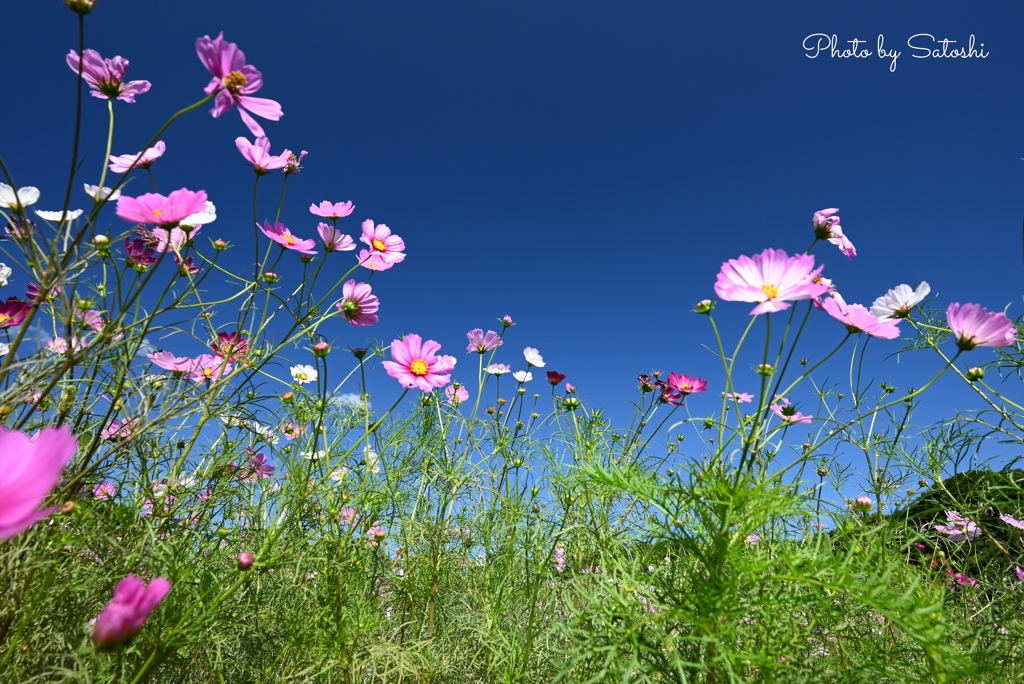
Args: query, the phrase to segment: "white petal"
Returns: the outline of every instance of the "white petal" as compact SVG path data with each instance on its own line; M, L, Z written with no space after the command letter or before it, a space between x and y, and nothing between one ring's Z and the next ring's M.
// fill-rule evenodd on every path
M29 206L37 202L40 196L40 192L37 188L30 186L20 187L16 194L12 187L0 182L0 207L16 209Z
M182 225L194 228L214 222L217 218L215 205L211 201L207 201L205 209L202 211L189 216L179 222Z
M84 184L85 192L95 201L99 201L106 199L109 201L113 201L119 198L121 194L120 188L111 192L111 188L104 186L101 192L98 186L86 184Z
M35 210L36 214L45 220L62 222L65 220L63 212L55 211ZM84 212L81 208L68 212L66 220L75 220Z

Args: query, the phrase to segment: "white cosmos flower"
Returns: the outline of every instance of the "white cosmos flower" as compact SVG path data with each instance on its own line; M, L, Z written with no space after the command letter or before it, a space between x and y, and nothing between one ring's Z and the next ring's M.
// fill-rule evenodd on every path
M524 349L524 356L527 363L530 366L541 368L545 366L545 363L542 356L541 356L536 348L528 347Z
M55 211L36 210L36 214L47 221L55 221L60 222L76 220L83 212L82 208L68 212L66 220L63 212Z
M0 286L5 286L8 284L8 280L12 274L12 269L4 264L0 262Z
M18 210L36 203L40 197L40 193L37 188L30 186L26 186L19 188L16 193L13 187L0 182L0 207Z
M486 371L488 374L499 376L503 374L511 372L511 368L507 365L503 364L494 363L487 366Z
M312 461L319 460L327 455L325 450L318 450L316 451L302 452L303 457L307 459Z
M884 295L876 299L870 309L870 313L881 320L888 320L907 317L911 309L923 300L930 292L930 285L923 280L915 290L911 290L910 285L902 284L890 290Z
M378 453L371 448L369 444L364 444L364 459L368 472L375 474L380 473L380 458Z
M0 357L7 355L9 353L10 349L9 345L5 343L0 343Z
M109 201L113 201L119 198L121 194L121 190L119 189L111 191L111 188L104 186L101 190L98 186L86 184L84 184L84 191L95 201L101 201L105 199Z
M211 223L215 221L217 217L215 204L210 201L206 201L204 210L186 217L179 222L180 225L193 228L197 228Z
M531 381L533 378L532 373L525 371L518 371L513 373L513 377L521 384Z
M293 367L289 370L294 381L298 384L308 384L316 381L318 377L318 372L313 366L300 364Z
M330 476L331 480L335 482L339 482L348 474L349 470L346 466L341 466L333 471Z
M276 430L270 427L262 426L257 422L253 421L250 425L251 429L265 441L268 445L276 445L279 441L279 437Z

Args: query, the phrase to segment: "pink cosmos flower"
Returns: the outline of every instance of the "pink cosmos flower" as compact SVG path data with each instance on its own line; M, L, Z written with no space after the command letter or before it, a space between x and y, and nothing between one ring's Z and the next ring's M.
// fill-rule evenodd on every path
M48 427L33 435L0 427L0 540L12 537L22 532L39 520L51 514L55 509L36 510L57 484L63 469L74 455L77 445L76 439L66 427L56 428Z
M335 251L351 251L355 249L356 245L350 236L340 231L333 225L322 222L318 224L318 232L325 245L325 251L329 253Z
M780 419L789 424L808 424L813 422L813 416L805 415L797 411L796 407L791 404L788 399L783 397L769 407Z
M275 470L275 466L270 466L266 464L267 458L265 454L260 453L250 459L249 465L252 470L252 477L256 479L267 479L271 478Z
M92 638L101 648L112 648L126 641L139 632L147 620L171 589L171 583L166 578L158 577L154 579L147 585L145 581L129 574L118 583L114 590L113 597L98 616Z
M130 62L119 56L109 59L104 59L95 50L85 49L81 60L77 51L71 50L66 58L67 64L77 75L81 68L81 77L90 87L92 96L102 99L117 99L134 104L135 95L147 92L151 87L151 83L144 80L126 82L122 81Z
M300 239L293 235L288 228L279 222L275 221L272 227L267 220L263 226L256 225L265 235L286 249L296 251L302 254L313 255L318 254L316 250L312 249L316 244L315 240L310 239L306 240Z
M309 153L303 149L297 157L293 152L290 156L289 154L288 162L284 168L284 174L287 175L296 174L302 169L301 163L305 156Z
M333 220L349 216L354 212L354 205L351 201L334 203L324 200L319 205L313 204L310 205L310 212L315 215Z
M354 326L368 326L376 324L378 320L376 313L379 308L379 300L372 292L371 286L366 283L357 283L354 279L346 282L343 286L343 299L335 305L345 318Z
M187 369L189 373L189 377L192 381L197 383L209 380L215 380L232 372L232 365L224 359L218 357L210 354L202 354L191 360L191 366Z
M69 347L69 340L59 336L48 341L46 345L47 351L57 354L67 354ZM75 336L71 336L70 341L70 347L74 354L81 353L88 345L88 340Z
M1009 346L1016 343L1016 329L1012 321L1003 312L991 312L977 304L967 304L951 303L946 312L948 324L960 349L967 351L979 346L986 347L996 347Z
M148 193L135 198L120 196L117 201L116 214L123 219L131 222L143 224L155 224L165 228L172 228L182 220L194 214L202 212L206 208L207 196L205 191L194 192L184 188L172 192L166 197L157 193Z
M565 549L560 546L556 546L554 553L554 562L556 571L560 573L564 572L565 566Z
M467 402L469 399L469 395L468 391L464 386L460 385L456 388L456 383L445 387L445 395L448 403L455 407Z
M284 168L288 163L288 159L292 154L290 150L286 149L280 154L276 156L270 154L270 143L267 137L261 136L256 138L255 143L249 143L247 138L241 136L235 139L236 147L243 157L252 164L257 175L263 175L272 170Z
M745 539L745 543L751 546L757 545L761 540L760 536L755 534L749 534Z
M159 351L154 353L148 353L147 358L155 365L161 368L177 373L182 373L191 371L193 364L193 360L185 357L177 357L166 351Z
M727 393L723 391L720 396L726 397L739 403L749 403L753 400L753 395L746 393L736 393L738 392Z
M343 507L339 512L339 517L342 524L353 526L360 518L355 509L351 507Z
M419 335L409 334L402 339L393 341L391 347L392 361L384 361L383 364L389 376L399 381L406 388L417 388L427 393L436 388L440 388L449 382L451 373L457 362L455 358L447 355L437 356L436 352L440 350L441 345L433 340L423 341Z
M1024 522L1023 522L1012 517L1007 514L1002 514L998 517L1004 522L1014 527L1019 529L1024 530Z
M1024 569L1021 568L1021 566L1015 566L1015 571L1018 578L1021 582L1024 582Z
M109 167L112 172L119 173L123 173L127 172L133 168L140 169L147 169L151 166L152 162L161 157L166 152L166 144L162 141L157 141L154 146L136 154L129 154L109 157L110 162Z
M246 64L244 53L235 44L224 41L222 31L215 40L205 36L197 40L196 46L198 57L213 77L204 91L207 95L218 93L211 114L215 119L237 105L241 118L254 136L260 137L265 135L262 128L249 113L274 121L279 120L283 114L280 104L272 100L251 96L263 86L262 74L253 66Z
M227 359L232 362L244 361L245 357L248 352L248 339L241 336L241 333L236 331L231 333L219 332L216 340L212 340L211 348L216 356Z
M691 378L688 374L677 374L671 371L666 383L669 388L678 392L685 396L691 394L698 393L706 391L707 381L696 377Z
M90 309L85 311L76 310L76 316L84 326L97 333L102 331L104 323L102 313L97 310Z
M833 317L846 325L848 331L852 333L864 332L871 336L886 339L895 339L899 337L898 319L882 321L870 313L867 308L859 304L847 304L838 292L823 300L823 309Z
M856 249L843 232L839 223L840 219L836 215L840 209L830 208L814 212L813 223L815 235L819 240L827 240L838 247L842 253L851 259L856 255Z
M956 542L971 541L980 534L980 530L976 522L963 517L956 511L946 511L947 521L950 525L935 525L935 531L948 535L951 541Z
M26 317L31 308L31 303L20 300L16 297L9 297L4 303L0 304L0 328L12 327L21 323Z
M105 481L104 482L97 484L93 491L94 498L102 500L110 500L116 495L116 486L113 482Z
M469 343L467 347L467 352L475 352L482 354L495 349L503 344L503 342L495 331L488 330L486 334L480 329L473 329L467 333L467 338Z
M101 438L108 441L119 441L131 437L133 430L139 419L137 418L126 418L121 421L114 420L101 430Z
M751 315L781 311L790 307L789 302L811 298L826 293L831 287L814 281L823 267L814 270L814 260L812 256L803 254L790 257L782 250L767 249L753 257L742 256L724 263L717 277L715 292L722 299L728 301L759 302L751 311Z
M401 251L405 249L404 241L399 237L392 234L388 226L381 224L375 226L372 220L367 219L362 225L362 234L360 241L368 245L370 249L363 249L358 256L359 263L370 270L383 271L404 260L406 255Z

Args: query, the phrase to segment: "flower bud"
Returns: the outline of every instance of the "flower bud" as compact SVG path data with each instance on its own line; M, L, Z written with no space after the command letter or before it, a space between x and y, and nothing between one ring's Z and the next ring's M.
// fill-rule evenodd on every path
M110 241L108 236L100 234L95 236L92 241L94 246L98 249L103 250L109 247Z
M79 15L85 15L91 13L96 1L97 0L64 0L67 7Z
M304 263L306 264L310 263L313 259L312 255L301 254L300 256L300 260Z
M501 320L502 326L506 328L510 327L514 324L511 316L506 314Z
M287 391L281 396L281 400L286 403L291 403L294 399L295 394L291 391Z
M350 350L353 355L356 359L361 360L366 356L367 350L366 348L354 348Z
M272 272L266 272L262 275L262 279L266 282L272 284L278 282L280 278L276 273Z
M326 356L329 353L330 347L329 343L321 341L314 344L312 350L314 355L320 357Z
M971 367L967 372L966 376L969 382L974 382L983 379L985 376L985 372L983 368L979 367Z
M253 554L249 552L242 552L237 555L236 559L238 570L245 571L251 568L255 561L255 558Z
M765 376L769 376L773 374L774 370L770 364L765 363L759 365L755 368L755 372L761 375Z
M859 496L854 500L853 505L854 509L865 511L870 510L873 506L873 501L869 497L865 496Z
M64 502L59 508L60 513L65 514L69 514L74 511L76 505L74 501L68 501Z
M817 475L822 478L826 477L828 474L828 469L824 467L819 467L816 471Z
M711 313L715 306L715 304L712 300L708 299L704 299L697 303L693 311L699 314L707 315Z
M228 243L222 239L218 239L213 242L213 246L215 250L220 251L225 251L228 247Z

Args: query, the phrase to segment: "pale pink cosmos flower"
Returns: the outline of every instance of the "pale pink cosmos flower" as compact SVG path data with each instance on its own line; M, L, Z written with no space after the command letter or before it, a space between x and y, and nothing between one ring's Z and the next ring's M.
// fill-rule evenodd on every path
M1021 568L1021 566L1015 566L1015 571L1018 578L1021 582L1024 582L1024 569Z
M397 380L406 388L416 388L428 393L433 389L442 387L450 381L450 374L457 362L454 357L436 354L442 346L434 340L423 341L419 335L410 334L399 340L394 340L391 345L391 355L393 360L382 362L389 376Z
M288 159L292 152L286 148L280 155L270 155L270 141L264 136L260 136L255 139L255 143L250 143L247 138L240 136L235 141L236 147L241 155L252 164L257 175L263 175L272 170L284 168L288 163Z
M296 251L301 254L314 255L318 252L312 248L316 245L315 240L310 239L308 240L300 239L293 235L288 228L279 222L275 221L273 227L267 220L263 226L256 225L265 235L286 249Z
M104 326L104 322L102 314L99 310L90 309L85 311L76 310L76 316L82 324L97 333L101 332Z
M935 531L948 535L951 541L956 542L971 541L980 534L980 529L976 522L965 518L960 515L958 511L948 510L946 514L948 525L935 525Z
M379 308L379 299L372 292L371 286L366 283L357 283L354 279L346 282L343 286L343 299L335 305L349 323L355 326L368 326L376 324L378 320L377 312Z
M115 420L106 426L101 431L101 438L108 441L117 441L130 438L139 419L130 417L119 421Z
M56 508L37 509L58 483L62 471L74 455L77 447L76 437L65 427L57 428L48 427L33 435L0 427L0 540L12 537L22 532L39 520L51 514Z
M760 536L756 534L749 534L745 539L745 543L751 546L757 545L761 540Z
M59 336L47 342L46 347L47 351L58 354L67 354L69 347L69 340ZM81 353L88 345L88 340L75 336L70 337L70 347L73 354Z
M154 146L136 154L129 154L109 157L110 162L109 167L112 172L119 173L123 173L127 172L133 168L144 170L150 168L151 164L165 153L166 149L166 145L162 140L156 142Z
M288 158L288 162L284 168L284 174L287 175L296 174L302 169L301 163L305 156L309 153L303 149L297 157L293 152Z
M455 408L469 400L469 394L465 386L456 383L451 385L446 386L444 390L447 402Z
M207 196L205 191L194 192L184 188L172 192L166 197L157 193L148 193L135 198L120 196L117 201L116 214L123 219L131 222L143 224L155 224L164 228L171 228L191 215L202 211L206 208Z
M189 379L197 383L208 380L212 381L217 379L232 372L232 364L223 359L211 354L202 354L191 360L191 366L188 370L189 374Z
M68 66L77 74L81 71L81 77L89 85L92 96L102 99L117 99L134 104L135 95L147 92L151 87L151 83L144 80L124 82L123 78L129 65L129 61L119 56L109 59L104 59L94 50L86 49L80 58L76 51L71 50L66 58Z
M351 507L344 507L340 509L339 514L340 522L345 525L354 525L360 518L355 509Z
M185 357L177 357L166 351L160 351L152 353L148 353L147 358L155 365L166 370L178 373L190 372L194 364L192 359Z
M812 256L803 254L790 257L782 250L767 249L753 257L742 256L724 263L717 277L715 292L722 299L728 301L759 302L751 311L751 315L781 311L790 307L790 302L822 295L830 290L829 286L814 281L823 267L814 270L814 260Z
M485 370L488 374L499 376L503 374L510 373L512 369L507 364L494 363L487 366Z
M845 235L839 223L840 219L836 215L840 209L830 208L815 212L812 219L816 238L823 240L827 240L838 247L842 253L851 259L856 255L856 249Z
M529 368L530 366L541 368L545 366L545 363L537 348L528 347L524 349L523 354Z
M266 135L262 128L249 113L274 121L279 120L283 114L280 104L270 99L252 97L263 85L261 73L253 66L246 64L244 53L235 44L224 41L222 31L215 39L205 36L198 39L196 44L197 54L204 66L209 70L213 77L204 91L207 95L217 93L214 106L210 113L215 119L237 105L241 118L253 135L258 137Z
M145 581L129 574L118 583L114 590L113 597L98 616L92 638L101 648L112 648L126 641L139 632L148 618L155 610L171 589L171 584L166 578L158 577L154 579L147 585Z
M739 393L735 392L729 393L723 391L721 394L722 397L727 397L728 399L736 401L738 403L749 403L753 400L753 395L746 393Z
M787 398L782 397L775 403L770 406L770 410L787 424L810 424L813 420L813 416L805 415L797 411L796 407L791 404Z
M845 324L848 331L852 333L864 332L871 336L886 339L895 339L899 337L898 320L890 320L882 321L870 313L867 308L859 304L847 304L840 294L836 292L822 302L824 310L835 319Z
M387 270L395 264L404 260L406 255L401 251L405 249L404 241L399 237L392 234L390 228L384 224L374 225L372 220L367 219L362 225L362 234L360 241L366 244L370 249L363 249L358 255L359 264L373 271Z
M1012 321L1003 312L990 312L980 305L969 303L962 306L958 303L951 303L946 311L947 321L960 349L968 351L980 346L985 347L997 347L1010 346L1017 342L1016 329Z
M920 303L930 292L930 285L923 280L914 291L909 285L901 284L876 299L870 308L871 314L883 320L906 318L913 307Z
M998 517L1004 522L1014 527L1019 529L1024 530L1024 522L1023 522L1012 517L1007 514L1002 514Z
M467 352L475 352L481 354L491 351L502 345L503 342L495 331L488 330L486 334L479 328L467 332L467 338L469 343L467 347Z
M340 231L333 225L321 222L317 227L319 235L324 242L325 251L329 253L335 251L353 251L356 247L355 243L350 236Z
M554 562L556 571L560 573L564 572L565 568L565 549L561 546L556 546L554 553Z
M93 491L94 498L101 500L111 500L115 496L117 488L113 482L105 481L96 485Z
M318 205L314 203L310 205L309 211L315 215L333 220L349 216L354 212L354 205L351 201L334 203L325 200Z

